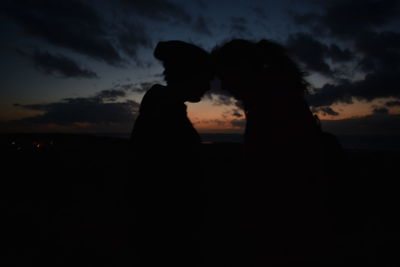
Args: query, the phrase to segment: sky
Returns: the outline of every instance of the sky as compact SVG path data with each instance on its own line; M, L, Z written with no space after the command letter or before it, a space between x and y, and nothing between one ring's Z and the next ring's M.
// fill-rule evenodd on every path
M312 111L320 117L324 129L335 134L400 135L400 87L397 81L400 71L400 0L282 0L276 1L212 0L76 0L62 1L40 0L5 0L0 3L0 32L2 39L0 46L0 132L63 132L86 133L129 133L133 127L143 95L154 83L164 84L162 73L164 68L153 56L153 50L159 41L178 40L190 42L210 51L216 46L235 38L241 38L257 41L264 39L272 40L286 46L293 57L307 74L306 78L312 86L307 98ZM204 133L242 133L245 125L244 115L234 99L216 90L207 94L200 103L188 104L188 115L198 131ZM218 81L213 81L213 87L218 88Z

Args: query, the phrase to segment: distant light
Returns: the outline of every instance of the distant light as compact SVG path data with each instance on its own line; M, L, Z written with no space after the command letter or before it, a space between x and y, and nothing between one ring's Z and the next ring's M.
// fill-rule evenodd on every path
M10 144L15 145L17 143L14 141Z

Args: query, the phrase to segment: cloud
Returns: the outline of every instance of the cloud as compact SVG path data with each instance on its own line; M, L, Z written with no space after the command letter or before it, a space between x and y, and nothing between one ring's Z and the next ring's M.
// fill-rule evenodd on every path
M326 46L313 38L309 35L304 33L299 33L294 35L290 35L287 42L288 47L292 52L300 61L304 63L307 69L312 71L316 71L326 75L331 75L332 72L329 65L324 61Z
M138 50L141 48L152 48L152 43L151 39L147 34L143 25L137 22L127 21L123 21L119 26L119 31L117 35L119 46L124 53L133 58L139 63L138 54Z
M41 72L45 74L63 78L98 78L98 75L94 72L90 70L83 68L76 62L72 59L67 57L60 54L54 55L47 52L42 52L37 50L32 53L22 51L18 50L19 53L30 58L33 62L36 68Z
M161 82L161 81L156 80L156 81L145 82L137 83L131 83L121 84L119 83L114 85L112 89L110 90L118 90L129 91L139 93L144 93L148 91L153 85L162 83Z
M328 106L334 103L341 102L348 103L352 103L352 99L353 97L360 100L364 100L369 102L377 98L387 98L391 97L396 98L400 98L400 90L398 86L398 77L400 77L400 71L396 70L379 71L372 73L366 75L364 79L357 82L343 81L339 84L335 85L329 83L325 85L314 94L306 96L311 106Z
M400 20L399 14L400 10L400 2L396 0L360 0L352 1L337 0L333 1L328 1L322 5L324 9L321 14L311 12L300 15L295 13L293 15L295 22L308 26L312 29L318 28L320 32L323 32L325 37L335 38L341 40L350 41L354 43L355 52L361 54L362 58L359 63L362 71L368 72L383 68L398 68L400 64L400 34L397 32L389 31L385 26ZM333 60L350 59L351 54L347 51L338 51L335 47L331 47L331 57Z
M232 110L232 115L235 117L239 118L243 117L242 111L239 109L236 108Z
M141 93L147 92L153 85L161 83L158 81L154 81L152 82L143 82L135 85L135 87L131 89L132 92L136 92Z
M200 15L194 23L192 28L197 32L201 34L208 35L208 36L212 36L212 34L208 24L204 16Z
M134 101L128 100L124 102L105 102L105 100L115 100L117 97L122 96L121 92L114 92L108 90L97 93L94 97L81 98L67 98L58 102L43 104L29 104L25 105L19 104L15 104L15 106L24 109L38 111L42 111L43 114L30 117L15 121L13 123L53 124L66 126L78 123L105 124L130 123L134 121L139 107L138 103Z
M229 93L225 93L224 91L217 90L219 91L211 91L206 94L205 97L212 101L213 105L219 106L222 105L228 105L226 106L232 105L236 105L237 101L236 99L232 97Z
M116 16L111 20L109 16L104 16L98 12L95 6L89 2L76 0L55 2L50 0L40 0L36 1L22 0L16 0L14 1L6 1L3 5L3 10L0 15L4 16L13 21L23 29L23 33L38 40L44 41L58 48L64 48L88 57L95 60L115 66L122 66L128 61L121 56L121 52L130 57L140 64L137 51L141 48L151 48L152 42L145 28L136 18L117 10ZM139 3L158 2L164 2L162 1L132 1L140 5L147 5ZM115 2L112 2L112 8L116 7Z
M294 14L293 16L296 23L306 25L319 30L316 32L342 39L350 39L354 38L355 34L362 32L369 31L374 28L383 26L388 23L399 19L399 13L400 3L396 0L355 0L351 1L341 0L337 0L333 1L320 1L324 9L321 15L312 11L304 14Z
M126 92L122 90L113 89L109 89L107 90L103 90L96 94L94 98L96 98L102 101L108 100L109 101L116 101L117 99L117 98L126 96Z
M208 120L202 120L197 122L197 123L210 124L215 124L219 126L225 126L227 122L225 120L215 119L210 119Z
M196 4L201 8L203 9L207 9L208 8L206 4L203 0L196 0Z
M312 111L315 112L320 112L324 115L338 116L339 114L339 113L331 108L332 107L327 106L323 106L323 107L312 108Z
M324 120L321 122L323 130L337 134L346 135L360 135L364 134L377 135L400 135L400 115L394 115L383 113L376 113L363 117L352 118L341 120Z
M339 81L335 84L325 84L316 94L309 96L310 103L317 106L325 106L339 102L352 103L352 98L369 101L379 98L386 97L400 98L400 90L397 85L396 76L400 76L400 33L389 30L390 23L399 22L400 1L394 0L358 0L352 1L334 0L328 1L314 2L322 8L322 12L308 12L304 14L292 14L295 21L299 24L306 25L317 35L334 40L345 41L354 51L340 49L333 44L327 49L317 44L313 46L315 50L309 49L310 45L303 49L303 61L315 71L322 70L322 72L329 73L329 69L324 64L323 57L329 57L333 62L350 61L356 66L354 72L365 76L364 79L355 81L345 80Z
M398 101L392 101L386 102L385 106L386 105L388 107L393 107L400 106L400 100L396 100Z
M230 121L231 125L235 128L239 128L244 129L246 125L246 120L244 119L235 119Z
M244 108L243 103L233 97L229 92L220 88L219 80L215 80L211 82L211 87L212 89L205 94L204 99L211 101L213 105L218 106L233 106L235 107L237 111L243 110Z
M374 107L373 112L375 114L389 114L389 110L387 108L383 107Z
M317 107L322 106L328 106L333 104L339 102L350 104L353 103L351 93L348 89L352 87L352 83L346 80L341 82L340 84L334 84L326 83L322 88L318 89L316 93L308 95L306 95L307 100L311 106Z
M367 72L372 71L383 69L396 69L400 68L400 33L394 32L384 31L379 33L373 32L365 32L356 36L355 42L355 46L358 51L363 54L363 58L360 63L362 70Z
M268 18L267 14L264 8L260 7L252 7L251 9L258 18L264 20Z
M330 45L324 44L313 37L309 34L305 33L295 33L297 34L292 34L288 37L287 44L288 49L302 62L309 71L315 71L328 76L332 76L334 72L326 61L329 57L333 62L344 62L349 61L353 58L353 54L347 49L342 49L334 44Z
M334 62L346 62L351 60L354 59L354 54L348 49L342 49L338 46L335 44L331 44L330 46L325 49L326 57L331 59Z
M137 15L150 20L159 21L178 22L189 23L191 20L191 15L180 5L171 1L167 0L148 0L144 1L132 0L119 0L123 7L129 8L129 10L133 12Z
M231 17L230 22L230 30L231 34L235 35L242 36L250 35L250 31L248 27L248 20L244 17Z
M317 23L320 18L321 18L319 14L313 13L299 14L295 12L289 12L289 14L291 14L293 21L297 24L303 25L307 25L309 26L315 23Z
M7 1L3 5L5 15L21 26L26 33L33 37L38 38L56 46L66 48L78 53L85 55L93 59L105 62L112 65L116 65L122 62L122 59L117 51L113 46L111 41L108 37L105 28L105 23L94 8L85 3L76 0L66 1L59 1L41 0L37 1L19 0Z

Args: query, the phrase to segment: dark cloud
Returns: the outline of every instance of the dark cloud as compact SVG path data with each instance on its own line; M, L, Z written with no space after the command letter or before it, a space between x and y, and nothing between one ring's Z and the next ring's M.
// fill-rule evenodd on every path
M314 106L328 106L334 103L341 102L348 103L352 103L352 97L360 100L371 101L377 98L385 98L387 97L400 98L400 89L398 86L398 77L400 77L400 72L396 69L391 71L381 71L367 74L364 79L356 82L344 81L342 83L335 85L329 83L325 85L314 94L308 96L309 103Z
M392 97L396 98L400 97L400 89L397 83L400 76L399 70L394 70L390 71L388 70L386 71L379 71L366 75L364 80L353 83L353 85L350 89L351 93L358 98L368 100L366 101L371 101L376 98L385 97Z
M28 52L19 51L20 54L30 57L34 64L37 69L43 73L48 75L52 75L57 77L68 78L74 77L75 78L98 78L97 74L90 70L83 68L76 62L72 59L65 56L59 54L53 55L48 52L43 52L36 50L31 54Z
M250 33L250 31L248 27L248 20L244 17L231 17L230 22L230 28L231 34L236 35L240 36L238 37L249 35Z
M244 129L246 125L246 120L244 119L233 119L235 120L231 120L231 122L230 122L233 127L238 128Z
M94 8L85 3L76 0L66 1L39 0L37 1L21 0L3 2L3 14L11 19L21 26L26 33L33 37L41 39L53 45L69 49L76 52L90 57L96 60L103 61L112 65L116 65L122 62L122 58L114 47L105 29L105 23Z
M327 36L353 42L355 50L361 57L359 64L363 72L369 72L377 70L398 68L400 65L400 35L398 32L388 31L384 26L396 21L400 21L400 1L396 0L358 0L354 1L337 0L333 1L327 1L322 5L324 9L321 14L313 13L308 13L300 15L296 14L293 15L297 23L307 25L313 29L317 28ZM331 59L336 60L349 59L352 53L337 51L336 47L331 47Z
M105 99L110 99L110 95L114 93L106 92L102 92L94 97L82 98L68 98L59 102L44 104L38 104L24 105L16 104L17 107L29 110L40 111L45 112L41 115L38 115L13 122L26 123L47 124L66 125L70 125L78 123L108 124L119 123L126 123L133 122L136 116L139 104L134 101L129 100L124 102L104 102Z
M136 0L118 0L124 7L129 8L129 10L133 12L137 15L151 20L160 21L179 22L188 23L191 21L191 17L189 13L181 6L171 1L167 0L148 0L144 1Z
M211 82L211 87L212 89L205 94L204 99L207 99L211 101L213 105L219 106L223 105L230 106L234 106L239 110L243 110L243 106L241 102L236 99L227 91L220 88L219 80L215 80Z
M243 117L242 112L240 109L233 109L232 111L232 115L239 118Z
M333 62L350 61L354 62L357 67L355 71L365 75L365 79L354 81L344 80L335 84L326 84L316 94L309 96L310 103L316 106L326 106L338 102L351 103L353 97L360 100L372 101L377 98L391 97L400 98L400 91L396 79L400 74L400 33L389 31L384 26L399 19L398 15L400 6L400 1L386 0L375 1L371 0L363 1L351 1L337 0L324 2L322 14L314 13L308 13L301 15L294 15L296 22L309 26L313 29L317 28L328 37L344 40L353 47L354 51L344 50L332 44L327 49L327 45L314 43L314 49L311 49L312 40L308 39L308 45L303 39L304 49L297 48L303 52L303 59L310 68L316 71L320 68L327 74L329 69L324 65L323 56L330 58Z
M387 108L383 107L374 107L373 112L375 114L389 114L389 110Z
M290 51L303 63L307 69L311 71L315 71L328 76L332 76L334 72L326 61L326 59L330 59L334 62L345 62L350 60L353 58L353 54L347 49L342 49L335 44L327 45L319 41L313 37L309 34L305 33L297 33L289 36L287 42L287 46Z
M98 13L94 6L88 4L88 2L75 0L56 2L48 0L29 1L27 0L17 0L15 1L6 1L3 14L21 26L25 33L35 38L43 40L52 45L70 50L89 57L95 60L102 61L115 66L121 66L127 61L121 55L117 48L139 63L138 54L139 48L150 48L152 45L151 39L148 35L144 26L130 17L120 14L110 23Z
M354 54L348 49L342 49L338 46L336 44L332 44L327 47L325 51L326 55L326 57L331 59L334 62L346 62L351 60L354 59Z
M334 1L321 1L320 3L325 8L321 14L316 13L294 14L295 22L310 26L310 27L319 29L328 35L343 39L350 39L354 38L355 34L373 29L373 28L380 27L388 23L399 19L398 13L399 15L400 2L397 0L355 0L351 1L343 0L338 0Z
M133 83L128 83L124 84L118 83L114 85L111 90L115 90L132 91L136 91L137 87L137 84Z
M354 102L352 102L352 96L349 90L353 85L348 81L344 81L341 83L336 85L328 83L326 84L315 93L306 96L307 99L310 105L315 107L324 106L328 106L338 102L346 103L350 104Z
M208 35L208 36L212 36L212 34L209 26L207 22L207 21L204 16L200 15L194 23L192 28L197 32L201 34Z
M385 69L391 70L400 68L400 33L384 31L379 33L371 32L365 32L356 36L355 42L355 46L359 52L363 54L363 58L360 63L362 70L367 72L372 71Z
M310 25L317 22L320 18L321 17L317 14L313 13L300 14L293 12L289 12L289 14L291 14L293 19L296 24L305 25Z
M196 0L197 5L201 8L203 9L207 9L208 8L206 4L203 0Z
M251 8L251 9L254 13L259 19L263 19L263 20L268 18L267 14L264 8L260 7L255 7Z
M305 64L306 68L311 71L316 71L328 75L332 74L330 67L325 61L325 54L326 46L309 35L304 33L297 33L299 34L290 35L287 42L287 45L290 50L301 62Z
M320 112L324 115L338 116L339 114L339 113L331 108L332 107L326 106L322 106L324 107L320 107L314 108L311 110L314 112Z
M139 93L144 93L148 91L153 85L158 84L161 82L159 81L153 81L149 82L133 83L120 84L120 83L114 85L112 89L113 90L118 90L129 91Z
M153 85L161 83L158 81L154 81L152 82L144 82L137 84L136 85L134 89L133 87L131 91L134 92L143 93L148 91Z
M107 90L103 90L96 94L95 97L96 98L102 101L116 101L117 99L117 98L126 96L126 92L122 90L113 89L109 89Z
M138 54L138 50L141 48L152 48L152 43L151 38L148 36L144 26L137 22L124 21L118 26L119 30L117 36L119 46L124 53L133 58L139 63Z
M400 100L395 100L397 101L390 101L386 102L385 106L386 105L388 107L393 107L400 106Z
M363 117L360 117L341 120L322 120L322 128L326 131L341 135L360 135L364 134L377 135L400 135L400 115L380 114L374 114Z

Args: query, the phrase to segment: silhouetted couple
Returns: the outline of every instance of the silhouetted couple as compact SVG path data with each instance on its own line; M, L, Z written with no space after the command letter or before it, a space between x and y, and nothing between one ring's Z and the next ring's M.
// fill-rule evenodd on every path
M237 233L239 250L242 257L237 263L243 266L273 264L325 264L330 257L332 241L329 219L323 206L326 192L326 182L322 174L322 150L320 129L304 98L307 87L302 72L281 45L265 40L254 42L243 40L232 40L209 53L194 45L179 41L159 42L153 55L163 63L166 86L154 85L144 96L131 138L138 172L135 180L137 212L137 238L139 258L142 265L171 264L178 266L191 266L201 263L207 252L204 239L204 210L208 204L202 163L201 140L187 116L185 102L199 102L201 98L210 88L210 82L216 75L221 81L221 87L242 103L246 116L243 169L241 173L240 216L240 228Z

